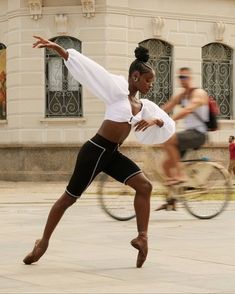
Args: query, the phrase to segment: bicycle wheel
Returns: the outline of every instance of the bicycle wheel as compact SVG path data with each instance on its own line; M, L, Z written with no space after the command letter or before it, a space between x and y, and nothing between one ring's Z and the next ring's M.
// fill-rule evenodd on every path
M195 161L193 162L187 162L185 166L185 170L187 178L186 183L182 187L183 191L182 193L184 205L187 211L192 215L200 219L210 219L215 217L224 211L227 205L230 198L231 189L231 185L229 177L227 170L219 164L212 162Z
M133 206L134 196L134 190L128 186L118 182L114 180L106 174L102 173L98 179L98 190L99 200L103 211L111 217L116 220L123 221L131 220L135 217L134 204Z

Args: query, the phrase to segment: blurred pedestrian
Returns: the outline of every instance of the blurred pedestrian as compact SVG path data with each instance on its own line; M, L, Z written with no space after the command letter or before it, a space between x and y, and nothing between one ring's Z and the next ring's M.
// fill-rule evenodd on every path
M231 174L235 175L235 141L234 143L235 138L234 136L230 136L229 139L229 150L230 158L229 163L228 170L231 176L233 175Z

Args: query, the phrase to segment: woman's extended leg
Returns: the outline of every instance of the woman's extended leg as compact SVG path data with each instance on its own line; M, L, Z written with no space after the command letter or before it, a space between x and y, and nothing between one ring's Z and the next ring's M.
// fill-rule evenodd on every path
M53 232L63 215L67 208L69 207L76 202L76 198L69 195L65 192L54 204L50 210L46 224L42 238L38 240L36 240L35 245L32 251L24 258L23 262L26 264L30 264L34 262L37 262L40 258L46 251L49 243L50 238Z
M136 214L137 226L138 234L137 238L133 239L131 242L132 246L139 250L137 261L137 267L141 267L145 261L148 253L148 227L150 211L150 199L152 188L150 181L145 177L143 173L139 173L128 180L126 184L133 188L136 192L134 201L134 205Z

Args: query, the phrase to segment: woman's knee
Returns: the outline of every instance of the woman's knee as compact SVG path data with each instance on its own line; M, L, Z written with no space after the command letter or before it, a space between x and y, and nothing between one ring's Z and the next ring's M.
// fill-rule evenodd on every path
M140 173L135 176L129 179L126 183L129 186L133 188L136 192L136 193L141 194L151 194L152 189L152 185L150 181L148 179L143 173Z
M147 180L145 181L139 185L139 186L136 190L136 196L139 197L144 198L146 201L146 199L150 199L153 187L150 181Z
M146 181L145 185L145 189L147 190L150 195L153 189L153 186L151 182L150 181Z
M151 182L147 179L144 180L140 182L139 183L136 187L136 189L135 189L138 194L149 195L151 194L153 187Z

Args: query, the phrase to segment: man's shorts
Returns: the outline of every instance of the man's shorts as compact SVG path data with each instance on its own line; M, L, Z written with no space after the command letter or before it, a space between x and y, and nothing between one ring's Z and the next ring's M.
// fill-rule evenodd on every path
M179 132L177 132L176 135L178 142L178 147L182 158L184 156L186 151L189 149L197 149L199 148L205 143L206 139L206 134L198 131L195 129L188 129L190 130L186 130Z

